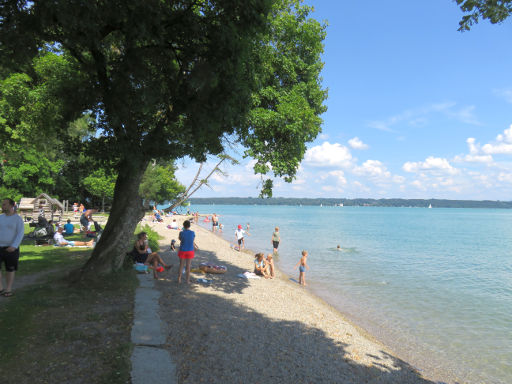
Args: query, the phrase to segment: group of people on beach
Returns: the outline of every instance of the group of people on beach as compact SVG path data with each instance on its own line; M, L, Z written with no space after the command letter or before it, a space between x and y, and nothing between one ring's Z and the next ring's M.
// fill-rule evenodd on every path
M132 256L135 265L146 266L153 270L153 278L158 279L158 272L171 269L172 265L166 264L161 256L157 252L153 252L149 247L149 243L146 232L140 232L137 236L133 249L129 254ZM180 245L178 255L180 261L178 271L178 284L182 281L183 268L185 268L186 284L190 283L190 276L191 262L198 248L195 242L195 232L190 229L191 224L189 220L183 221L183 227L179 234ZM170 249L173 250L175 249L173 240Z
M182 282L183 267L185 270L186 282L190 284L190 276L191 262L195 255L195 252L198 248L195 242L195 232L190 229L191 224L189 220L183 221L183 227L178 236L180 242L178 254L180 262L178 273L178 283ZM148 245L147 235L144 231L137 235L137 239L131 253L134 263L146 265L152 269L154 278L158 278L158 272L172 268L172 265L167 265L157 252L152 252ZM273 251L265 256L262 252L255 254L254 265L254 273L267 279L271 279L275 277L274 255L277 254L278 248L281 241L279 227L275 227L271 240ZM306 286L305 275L305 271L310 268L307 264L308 251L303 250L301 256L301 258L294 268L299 268L299 284ZM235 234L238 244L238 251L244 248L244 236L249 233L243 229L242 225L238 225ZM212 231L215 232L218 228L218 216L214 213L211 218L212 224ZM172 223L172 229L177 229L177 224L175 218ZM175 250L174 239L171 243L171 250ZM196 214L193 219L197 219ZM249 223L246 228L249 229Z

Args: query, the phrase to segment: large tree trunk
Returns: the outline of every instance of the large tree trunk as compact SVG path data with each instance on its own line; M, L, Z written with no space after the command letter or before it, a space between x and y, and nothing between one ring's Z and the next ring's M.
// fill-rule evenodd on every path
M142 218L144 214L144 208L142 204L142 200L139 194L139 187L148 162L143 160L136 161L133 158L128 161L124 161L120 166L115 188L112 208L109 217L108 221L97 245L96 245L90 258L82 269L80 275L80 279L85 279L92 278L110 273L120 269L123 265L126 254L133 245L133 235L137 224Z

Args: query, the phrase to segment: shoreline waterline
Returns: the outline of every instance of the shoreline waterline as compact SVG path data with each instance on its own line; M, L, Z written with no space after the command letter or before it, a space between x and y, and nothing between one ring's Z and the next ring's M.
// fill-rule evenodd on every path
M291 276L287 273L283 272L279 261L277 261L278 279L287 287L286 290L300 290L301 294L306 295L319 306L332 312L335 312L340 322L348 323L352 327L357 330L358 337L362 337L370 343L378 345L379 350L386 351L390 356L394 356L404 362L408 361L391 346L383 341L384 340L367 329L359 322L348 314L343 312L343 309L326 300L313 289L309 289L311 285L305 289L295 284L292 280L296 280L296 276ZM452 373L439 369L432 369L432 367L424 364L414 364L414 369L422 374L422 376L430 378L431 380L442 381L448 383L457 381ZM216 238L224 244L224 247L230 247L232 242L225 238L226 233L222 234L211 232L210 228L211 223L208 223L208 228L205 228L204 223L200 222L195 227L200 237L206 236ZM245 252L240 253L233 251L242 258L245 258L248 266L252 266L252 263L255 247L251 247ZM271 281L262 282L268 285L267 289L273 289ZM321 323L317 326L322 327Z
M191 209L204 213L216 212L224 226L225 236L229 242L234 243L234 227L250 221L251 235L246 238L246 246L266 253L271 251L270 236L275 225L280 227L282 242L278 264L281 271L296 278L292 267L298 260L301 248L308 250L311 270L307 274L308 288L405 359L421 369L446 372L466 383L508 383L512 377L512 350L503 335L510 332L512 322L510 273L512 269L512 262L504 251L512 246L512 213L499 210L463 209L458 210L442 209L371 208L226 206L195 206ZM336 252L336 244L342 244L343 252ZM206 223L209 230L212 224Z

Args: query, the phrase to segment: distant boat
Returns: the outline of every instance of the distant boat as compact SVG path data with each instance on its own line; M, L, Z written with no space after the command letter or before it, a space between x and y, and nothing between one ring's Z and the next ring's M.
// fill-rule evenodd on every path
M428 207L430 210L432 207L432 205L430 203Z
M320 203L320 207L323 207L322 203L321 205Z

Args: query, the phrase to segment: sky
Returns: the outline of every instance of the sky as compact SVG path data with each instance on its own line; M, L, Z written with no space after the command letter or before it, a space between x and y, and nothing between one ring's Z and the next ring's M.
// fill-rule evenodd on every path
M452 0L386 0L349 1L345 0L306 0L306 4L314 7L313 17L328 24L323 57L323 86L328 89L327 112L322 115L322 133L309 145L294 182L290 184L278 179L274 181L273 197L388 198L423 198L489 200L512 201L512 24L512 18L497 26L482 20L468 32L456 31L463 13ZM223 166L226 176L216 175L210 179L210 188L204 186L193 197L257 197L261 187L261 177L253 174L254 160L241 158L241 150L234 154L241 163L235 166ZM178 164L177 178L184 184L189 185L199 166L186 158ZM205 166L205 173L216 163L214 158Z

